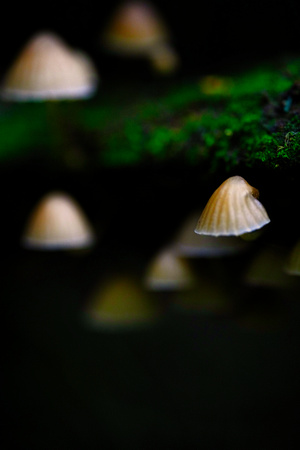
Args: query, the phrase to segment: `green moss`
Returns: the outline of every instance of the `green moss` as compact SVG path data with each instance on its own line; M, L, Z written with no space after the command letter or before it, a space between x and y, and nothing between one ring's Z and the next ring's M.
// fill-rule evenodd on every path
M300 77L300 60L293 60L286 64L277 64L267 67L260 67L245 73L185 81L178 83L174 82L163 95L153 96L154 88L148 93L137 93L124 87L123 95L107 92L91 101L79 103L72 131L76 134L76 144L93 155L97 155L96 160L99 165L117 166L142 164L154 161L176 161L186 164L194 164L205 163L208 170L213 171L221 166L229 170L240 165L250 167L261 165L274 168L291 166L299 163L300 99L297 90L291 91L292 84ZM43 106L22 105L7 112L4 107L0 114L0 158L14 157L18 154L25 154L33 149L47 147L50 139L46 115L41 113ZM80 132L77 139L77 128Z

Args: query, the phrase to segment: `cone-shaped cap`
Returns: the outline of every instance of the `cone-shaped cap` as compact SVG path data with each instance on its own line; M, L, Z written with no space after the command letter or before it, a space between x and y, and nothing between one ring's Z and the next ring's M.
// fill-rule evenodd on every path
M167 248L159 252L152 260L147 268L144 280L144 283L147 288L151 290L177 290L189 288L193 285L194 279L192 272L187 261L177 256L172 249Z
M249 185L245 179L239 176L233 176L224 181L218 189L213 194L210 198L200 217L197 225L195 229L195 233L216 236L225 235L240 235L260 228L270 222L268 215L264 207L258 200L258 190Z
M88 247L94 243L95 237L90 225L80 207L71 197L63 193L57 192L53 192L45 196L38 204L31 215L22 238L22 244L28 248L44 250L76 249Z
M20 101L49 100L55 99L88 98L93 94L96 88L97 81L96 70L92 69L93 65L88 56L71 49L58 37L52 33L44 32L33 37L23 49L7 73L3 81L1 91L2 98L7 100Z
M107 27L103 37L103 43L106 48L121 54L145 54L154 47L163 42L168 38L168 32L163 22L150 3L140 1L133 1L122 4L116 11Z

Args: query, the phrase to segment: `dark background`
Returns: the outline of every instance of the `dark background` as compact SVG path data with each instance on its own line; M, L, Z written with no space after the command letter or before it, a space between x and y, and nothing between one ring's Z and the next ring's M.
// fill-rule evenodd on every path
M1 175L3 244L1 256L4 268L1 279L2 301L2 359L4 429L1 436L3 449L34 450L169 450L255 450L292 449L298 433L299 377L299 290L288 294L279 290L266 288L241 288L237 296L242 305L259 306L261 299L268 314L279 306L279 327L245 327L232 318L220 315L184 313L172 308L158 326L145 330L125 332L94 332L83 327L80 313L92 289L110 268L132 269L141 275L149 257L163 244L190 209L197 207L201 185L197 171L149 170L148 175L122 168L117 171L87 174L82 179L73 173L43 171L37 166L24 171L19 167ZM267 2L254 1L250 2L153 2L173 30L173 41L183 60L182 77L224 70L231 71L299 52L299 18L297 1ZM0 29L2 48L1 70L5 71L20 49L33 34L42 30L54 30L71 45L87 51L94 59L104 86L110 79L121 84L124 77L144 78L146 67L128 63L127 68L103 52L98 39L117 2L85 1L16 6L6 4ZM99 245L90 253L80 256L28 252L18 244L29 211L42 194L54 188L68 191L78 200L99 232ZM280 241L282 234L273 224L282 211L286 191L274 200L274 187L281 192L275 176L270 181L264 175L251 173L249 182L262 191L264 201L278 211L272 214L271 235ZM234 287L236 279L248 262L247 256L218 263L229 277L227 283ZM213 187L213 181L202 194L205 198ZM285 211L289 211L290 203L286 202Z
M236 67L275 58L283 54L298 53L299 49L298 28L299 3L295 0L287 0L283 2L265 1L220 1L194 2L190 0L183 2L169 2L165 0L152 2L169 25L173 35L173 41L183 60L182 71L187 72L205 73L214 70ZM31 35L42 30L52 30L62 36L69 44L87 51L94 59L100 73L108 77L113 76L115 72L112 61L107 65L99 41L99 37L105 25L119 3L115 1L105 2L96 2L88 0L83 2L59 2L43 3L38 6L31 4L22 5L16 10L13 5L5 5L5 11L2 15L3 26L1 27L0 34L2 44L1 59L4 70Z

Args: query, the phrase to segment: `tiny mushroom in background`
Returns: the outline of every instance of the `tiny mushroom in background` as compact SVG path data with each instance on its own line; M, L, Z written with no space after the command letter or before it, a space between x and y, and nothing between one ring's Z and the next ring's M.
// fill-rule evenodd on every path
M199 81L199 87L201 92L206 95L229 95L231 91L233 84L232 80L227 77L222 77L215 75L207 75L202 77Z
M153 323L160 317L161 311L159 305L152 301L133 276L125 274L116 274L107 278L97 286L92 294L86 303L83 313L83 321L89 328L98 329L125 329L138 327Z
M131 1L120 4L107 26L104 32L102 40L104 48L117 54L127 56L145 57L149 59L153 67L157 72L164 73L171 73L177 69L179 65L179 57L175 50L170 46L170 33L162 19L150 3L142 1Z
M259 193L258 190L249 185L245 179L240 176L233 176L223 182L210 198L201 215L194 231L198 234L217 236L228 236L232 235L239 236L253 231L262 227L270 222L268 215L264 207L258 200Z
M287 262L284 269L287 274L291 275L300 276L300 239L294 246L291 250L288 256L287 261Z
M201 213L195 212L188 216L181 227L172 244L175 252L178 256L190 258L216 258L240 253L249 247L248 243L243 240L239 237L233 236L218 236L220 237L205 235L200 236L194 233L194 227Z
M91 226L77 202L68 195L61 192L52 192L43 197L35 208L30 216L22 238L22 244L27 248L39 250L63 250L80 249L89 247L95 243L95 236Z
M220 283L216 282L216 278L199 273L197 278L197 282L191 290L182 292L177 292L172 300L172 307L173 307L182 311L193 313L220 315L227 315L233 313L235 306L235 302L230 292L227 292L226 288Z
M286 259L286 249L280 246L268 244L263 246L250 262L244 274L243 279L244 283L249 286L259 286L277 289L285 289L292 288L296 286L293 279L285 272L284 263Z
M144 278L144 284L147 289L154 291L170 291L190 288L194 283L194 276L190 267L187 261L175 254L172 248L164 248L151 260L146 270Z
M83 99L91 97L95 92L97 85L97 74L92 62L89 57L85 53L73 50L64 43L63 40L53 33L49 32L41 32L34 36L23 49L14 62L6 74L2 82L1 91L1 96L4 100L15 101L33 101L67 99Z
M175 72L180 65L180 61L178 53L167 43L155 47L149 52L149 56L151 65L155 72L162 74L167 74Z

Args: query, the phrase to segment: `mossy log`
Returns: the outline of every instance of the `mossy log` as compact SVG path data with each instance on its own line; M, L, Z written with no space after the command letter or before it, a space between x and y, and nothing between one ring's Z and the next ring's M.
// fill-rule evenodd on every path
M229 171L235 168L246 168L264 167L274 169L285 169L297 166L300 161L300 83L300 59L294 59L258 67L241 73L204 76L186 80L153 80L139 89L132 86L100 86L98 95L92 100L80 102L61 102L56 105L56 118L52 115L49 120L49 105L45 103L15 104L2 102L0 114L0 157L3 161L21 158L55 159L57 163L76 160L79 166L138 166L158 163L196 165L200 164L211 173L222 167ZM62 150L52 152L54 147Z

